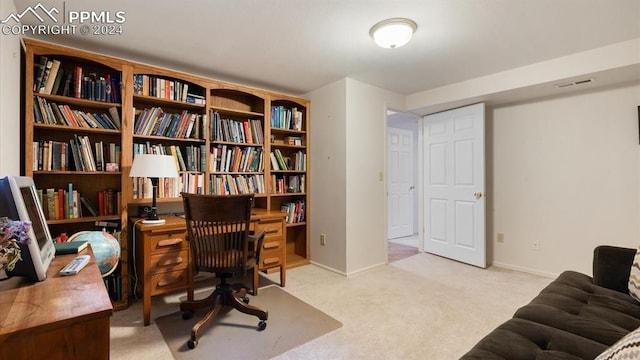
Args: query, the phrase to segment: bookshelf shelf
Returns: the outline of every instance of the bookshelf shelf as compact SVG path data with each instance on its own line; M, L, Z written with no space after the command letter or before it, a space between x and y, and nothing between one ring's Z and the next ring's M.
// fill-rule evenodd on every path
M255 117L264 117L264 113L250 111L246 111L221 107L215 107L214 106L210 107L212 110L224 115L229 115Z
M118 171L51 171L39 170L37 171L33 171L33 175L70 175L77 176L75 175L84 176L122 176L122 172Z
M77 98L66 96L47 94L35 93L34 96L41 97L54 102L67 104L98 109L108 109L112 107L121 108L121 103L115 103L99 101Z
M167 99L150 96L142 95L133 95L133 98L136 103L157 106L180 107L180 108L191 109L197 111L201 111L205 108L205 104L188 103L183 101Z
M120 215L112 215L110 216L99 216L95 217L91 216L84 217L72 219L66 219L48 220L48 224L53 225L69 224L82 223L93 223L96 221L120 221Z
M86 133L90 133L110 135L119 136L121 132L120 130L107 129L91 128L77 127L73 127L65 125L45 124L36 123L32 125L34 129L39 129L55 131L77 132Z

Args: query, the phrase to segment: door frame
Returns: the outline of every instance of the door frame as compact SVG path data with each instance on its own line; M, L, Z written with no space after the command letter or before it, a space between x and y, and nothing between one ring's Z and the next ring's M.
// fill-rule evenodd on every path
M412 213L414 217L414 229L417 224L418 246L419 251L423 251L423 236L424 232L423 215L423 155L421 150L423 146L423 135L421 129L423 121L423 116L413 113L401 110L397 110L387 107L385 119L384 144L385 153L384 170L385 212L385 242L388 242L388 231L387 226L389 219L388 194L388 181L389 177L388 170L388 148L387 144L389 124L389 117L394 115L399 114L408 119L412 119L416 120L416 135L414 139L417 143L417 150L413 154L415 167L414 171L417 171L417 183L413 185L416 187L414 196L415 200L414 209Z

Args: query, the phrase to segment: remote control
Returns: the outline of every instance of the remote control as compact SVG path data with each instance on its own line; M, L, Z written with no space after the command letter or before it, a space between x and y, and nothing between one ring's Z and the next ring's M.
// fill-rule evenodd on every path
M75 258L59 271L61 275L75 275L86 266L90 259L90 255L82 255Z

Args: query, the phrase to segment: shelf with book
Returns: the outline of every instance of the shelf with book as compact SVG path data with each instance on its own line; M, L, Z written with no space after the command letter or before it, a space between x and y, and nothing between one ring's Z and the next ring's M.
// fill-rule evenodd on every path
M71 235L75 232L101 230L95 223L105 221L122 225L128 216L121 200L122 182L124 175L121 169L120 157L123 140L122 122L123 112L122 75L127 63L123 60L24 38L25 48L24 140L25 148L22 159L25 176L32 177L42 195L41 200L52 236L56 238L63 233ZM102 192L109 192L112 201L108 212L102 213L96 210L95 216L83 203L81 198L98 206ZM127 293L127 250L125 242L121 250L121 262L125 263L119 269L118 275L123 277L122 292ZM119 309L127 308L127 296L121 296L122 301L114 301L114 308ZM118 231L124 230L119 226Z
M218 195L252 193L256 195L256 208L267 208L267 202L264 171L265 121L265 99L264 95L241 88L230 88L229 84L216 83L209 91L209 139L208 164L207 168L209 184L208 193Z
M208 125L206 110L206 88L201 78L173 71L135 63L132 70L132 94L133 105L132 146L131 163L136 154L145 153L170 155L174 157L179 175L176 179L159 179L157 202L167 202L181 202L180 192L204 193L207 150L206 132ZM150 203L152 196L151 181L147 178L134 178L129 180L131 187L128 203L135 204Z
M269 132L269 155L270 159L269 172L269 209L286 213L287 251L287 264L289 268L309 263L309 230L306 220L308 216L308 136L307 138L309 104L307 100L272 94L270 103Z

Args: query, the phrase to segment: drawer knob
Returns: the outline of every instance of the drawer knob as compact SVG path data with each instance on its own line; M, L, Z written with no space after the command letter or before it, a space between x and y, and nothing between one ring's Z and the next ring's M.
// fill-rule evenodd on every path
M171 239L162 240L158 242L158 247L162 247L171 246L178 244L179 244L184 240L180 238L169 238Z
M279 262L279 258L275 257L276 258L268 258L264 259L263 263L264 265L268 265L275 264Z
M270 249L279 247L279 242L266 242L263 244L263 248L266 249Z
M182 263L183 262L183 258L182 257L178 257L174 259L170 259L160 262L158 262L158 266L169 266Z

